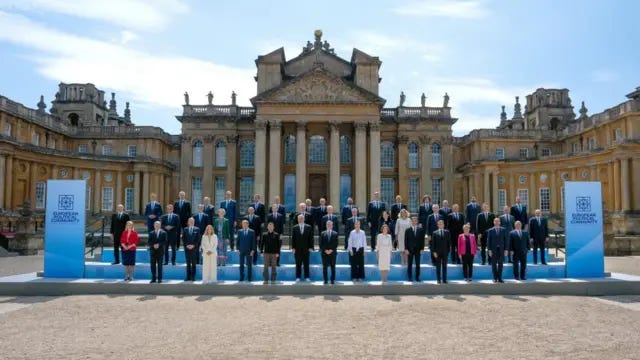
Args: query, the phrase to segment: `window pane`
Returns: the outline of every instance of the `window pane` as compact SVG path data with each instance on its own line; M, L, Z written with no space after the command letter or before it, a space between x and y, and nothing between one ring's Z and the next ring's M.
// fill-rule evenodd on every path
M418 146L417 144L412 142L413 143L409 143L408 148L409 155L408 164L408 168L411 169L417 169L419 165L418 158Z
M216 145L216 167L226 167L226 143L223 141L219 141Z
M501 160L505 159L505 149L503 148L496 148L496 159Z
M253 140L246 140L241 142L240 149L240 168L253 168L255 159L255 145Z
M507 203L506 194L506 190L500 189L502 190L498 190L498 209L494 210L499 214Z
M284 179L284 205L287 212L295 211L296 207L296 190L295 188L296 184L295 174L285 174Z
M381 168L386 169L394 169L394 151L393 144L389 142L383 142L381 145L381 150L380 155L381 157L380 162Z
M563 185L560 190L561 194L560 201L560 209L564 211L564 207L565 193L565 188Z
M518 189L518 196L520 199L522 204L527 206L528 208L528 189Z
M197 209L197 204L201 203L202 201L202 178L200 177L193 177L192 180L192 209L195 208Z
M88 151L87 146L86 144L82 144L78 146L78 153L82 154L86 154Z
M408 197L408 207L410 212L417 212L418 210L418 202L419 204L418 194L419 178L410 178L409 180Z
M441 192L441 179L437 178L433 178L435 179L432 179L432 199L433 203L435 203L440 204Z
M128 156L131 157L136 157L137 155L137 149L136 145L128 145Z
M111 155L112 153L112 146L107 144L104 144L102 150L103 150L102 153L104 155Z
M434 143L431 147L432 155L432 168L437 169L441 168L441 148L439 144L438 143ZM434 200L435 202L435 197Z
M113 187L103 187L102 190L102 203L101 210L104 211L113 211Z
M125 211L129 212L134 210L134 193L134 188L125 188L125 202L124 207L125 205Z
M87 211L91 210L91 195L92 193L91 188L90 186L86 186L86 194L85 201L86 205L85 207Z
M192 158L193 160L193 167L202 167L203 165L203 143L198 140L194 143L193 148Z
M550 189L548 188L541 188L539 189L540 201L540 207L541 211L545 212L549 212L550 210Z
M325 139L321 136L315 135L311 137L309 143L309 164L326 164L327 160L327 147Z
M252 203L254 192L254 177L241 177L240 180L239 205L238 214L245 214L248 208Z
M347 201L348 198L351 197L351 176L347 174L342 174L340 177L340 210L342 206L346 205Z
M226 187L226 181L225 177L215 177L215 204L219 204L225 199Z
M386 203L391 205L394 201L394 197L395 187L394 178L381 178L381 189L380 193L381 197L381 201Z
M296 140L295 136L291 135L290 135L285 138L284 151L284 160L285 164L295 164L296 158Z
M44 182L37 182L35 185L35 208L38 209L44 209L45 207L45 202L46 196L45 198L46 190L46 183Z
M519 155L520 159L527 159L528 157L528 148L521 148L519 151Z
M351 147L350 138L344 135L340 137L340 163L343 164L350 164L351 162ZM346 197L345 200L346 202Z

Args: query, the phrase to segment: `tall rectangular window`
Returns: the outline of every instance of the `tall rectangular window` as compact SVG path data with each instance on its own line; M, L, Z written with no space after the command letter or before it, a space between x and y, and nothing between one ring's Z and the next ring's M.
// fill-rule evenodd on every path
M102 190L102 199L101 210L104 211L113 211L113 187L103 187Z
M347 201L348 198L351 197L351 175L345 174L341 174L340 179L340 211L342 206L346 205ZM336 208L336 212L340 212L338 208Z
M46 188L46 183L44 182L36 182L35 187L35 208L38 209L43 209L45 208Z
M33 133L32 136L32 144L36 146L40 145L39 144L40 139L39 134L35 133Z
M197 209L197 204L200 204L202 201L202 178L200 177L193 177L192 180L192 207L196 207Z
M623 140L623 132L621 128L616 128L615 131L615 141L619 141Z
M560 198L560 208L563 212L564 210L565 192L565 188L564 186L560 188L561 197Z
M496 212L501 212L504 207L507 203L507 198L506 190L502 189L499 189L498 192L498 209L496 209Z
M217 176L216 178L215 176L215 198L214 200L217 207L225 198L226 188L226 181L225 177L221 176Z
M135 145L128 145L127 153L129 157L136 157L137 155L137 146Z
M296 210L296 178L295 174L284 174L284 204L286 212L291 212Z
M418 211L419 196L418 193L419 182L419 178L409 178L408 191L408 198L407 202L409 211L413 213Z
M496 148L496 159L499 160L504 160L505 158L505 149L503 148Z
M226 167L226 144L224 141L220 141L216 143L215 155L216 157L215 163L216 161L216 167Z
M528 159L529 155L529 153L528 148L520 148L519 152L519 156L521 160L525 160Z
M588 150L592 150L596 149L596 139L593 137L592 137L588 139Z
M522 204L528 206L528 189L518 189L517 192L518 196L520 199Z
M104 144L102 148L102 155L112 155L112 146L109 144Z
M395 189L395 183L394 178L381 178L381 189L380 193L381 197L381 201L386 203L390 206L394 201L395 193L394 195Z
M579 144L577 142L572 144L572 151L574 154L579 152Z
M440 204L441 194L441 179L439 178L435 178L433 179L432 180L432 190L431 194L433 203Z
M540 202L540 210L544 212L549 212L550 210L550 189L548 188L540 188L539 190Z
M4 136L9 137L11 137L12 133L12 124L8 122L7 121L4 125L4 129L3 132Z
M92 191L90 186L86 186L86 195L85 200L86 206L86 210L89 211L91 210L91 197Z
M544 157L547 157L551 155L551 149L549 148L542 148L542 154L540 154Z
M78 153L83 154L84 154L88 153L88 148L86 144L80 144L78 147Z
M125 211L130 212L134 210L135 193L135 189L133 188L125 188L125 204L124 202Z
M252 203L254 192L254 177L240 177L239 205L238 213L242 214L246 213L247 209Z

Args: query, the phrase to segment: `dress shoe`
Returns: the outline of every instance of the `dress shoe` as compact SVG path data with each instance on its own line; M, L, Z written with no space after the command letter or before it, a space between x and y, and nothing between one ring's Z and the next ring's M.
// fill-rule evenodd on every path
M168 262L164 262L163 265L166 266L168 265Z
M156 283L156 280L151 280L150 283Z
M185 282L191 281L191 279L187 278L185 278L184 281Z
M322 282L326 285L327 283L328 285L328 281L327 281Z
M420 282L420 279L418 278L417 277L415 281L417 282Z
M162 283L162 280L158 280L157 283Z
M172 262L172 265L175 266L177 264L174 262Z
M542 262L542 265L547 265L547 263L546 262Z
M520 280L524 281L528 280L524 277L520 277L522 278Z
M500 283L504 283L504 280L503 279L499 279L498 282Z
M334 285L335 283L334 279L333 281L332 279L331 284Z
M112 262L111 265L117 265L121 263L117 261L116 261L114 262Z
M445 279L443 282L443 284L447 284L448 283Z
M263 281L263 285L268 285L268 281Z
M441 284L441 281L439 280L437 280L437 284Z
M305 278L305 281L310 282L311 281L310 278Z
M497 279L493 279L493 282L496 283L499 281Z

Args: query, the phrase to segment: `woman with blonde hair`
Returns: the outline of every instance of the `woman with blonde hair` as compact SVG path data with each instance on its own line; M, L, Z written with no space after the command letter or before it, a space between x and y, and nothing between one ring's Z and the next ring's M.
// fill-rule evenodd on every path
M401 254L401 264L406 266L407 259L407 255L405 251L405 230L411 226L411 221L409 217L409 213L406 209L402 209L399 214L399 216L395 223L395 231L397 244L397 248Z
M203 285L217 281L217 256L218 238L213 229L213 225L207 225L201 239L202 261L202 279Z
M136 259L136 254L137 246L139 243L139 237L137 233L134 229L133 222L131 221L126 221L125 229L122 234L121 237L120 245L122 249L122 262L125 268L125 276L124 281L132 281L133 279L135 265Z
M217 255L219 262L217 266L226 266L228 245L230 241L230 225L229 220L225 218L226 209L222 208L218 208L218 217L213 220L213 228L218 240L217 245Z
M381 232L376 236L377 244L376 250L376 255L378 259L378 265L381 276L382 284L387 282L388 275L390 268L391 255L393 247L392 242L391 236L389 232L390 228L387 224L382 224L381 228Z
M459 235L457 240L458 246L458 254L460 259L462 263L463 271L463 276L466 282L472 282L473 270L473 264L474 258L477 252L477 246L476 239L474 234L470 232L471 227L469 223L466 223L463 227L463 233Z

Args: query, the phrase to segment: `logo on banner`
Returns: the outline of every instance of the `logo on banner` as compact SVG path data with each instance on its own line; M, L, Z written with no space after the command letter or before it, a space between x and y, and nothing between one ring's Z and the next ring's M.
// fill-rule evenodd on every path
M58 198L57 211L53 211L53 216L51 220L52 223L64 224L79 223L79 213L76 211L74 211L74 195L65 194L67 195L59 195Z
M576 198L576 211L579 212L591 212L591 197L587 196L579 196L577 197Z
M591 200L591 196L576 196L575 212L571 214L571 224L598 224L596 212L592 212Z
M58 210L62 211L67 210L73 210L74 202L74 195L59 195L58 202Z

